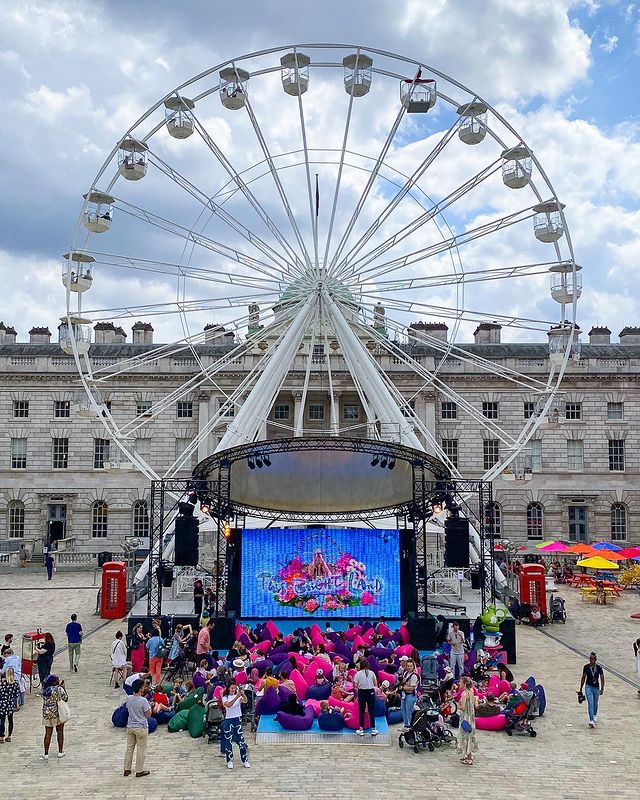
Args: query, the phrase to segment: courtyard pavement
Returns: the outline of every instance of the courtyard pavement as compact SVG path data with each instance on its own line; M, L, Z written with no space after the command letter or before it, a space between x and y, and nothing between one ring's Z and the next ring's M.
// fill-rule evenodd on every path
M541 800L637 800L639 783L640 699L637 695L632 640L640 636L640 620L630 620L630 613L640 612L640 594L627 594L612 608L581 604L576 590L565 590L569 622L538 631L518 626L518 660L514 673L521 680L532 674L545 686L548 699L547 714L535 722L538 738L508 737L503 733L478 732L480 750L473 768L460 765L454 748L417 754L396 747L367 747L332 745L255 746L249 734L251 770L226 770L224 760L214 757L218 749L183 733L169 735L164 728L150 736L146 765L152 775L141 779L122 777L125 731L113 729L109 716L125 695L109 686L111 641L123 622L105 622L94 616L96 593L91 572L58 573L49 584L42 568L0 572L0 634L11 631L16 635L40 627L53 633L58 647L65 645L64 628L71 613L77 612L85 633L79 674L69 673L67 652L57 654L53 671L65 679L74 718L66 725L66 758L40 762L42 732L40 699L32 695L15 718L13 742L0 745L1 794L11 800L90 798L97 800L183 800L222 796L227 800L254 798L303 798L361 800L434 797L438 792L467 800L534 798ZM587 728L586 704L579 707L575 697L585 656L594 647L607 669L607 683L596 730Z

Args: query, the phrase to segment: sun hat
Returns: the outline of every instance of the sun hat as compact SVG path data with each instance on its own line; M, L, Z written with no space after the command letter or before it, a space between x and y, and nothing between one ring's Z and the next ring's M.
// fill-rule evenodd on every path
M245 665L245 664L244 660L240 658L235 658L232 663L235 668L238 669L243 669Z
M381 685L382 688L388 688L390 687L390 683L388 680L384 680Z
M316 674L317 676L324 675L324 671L320 668L319 667L316 671Z
M401 655L399 659L400 661L409 660L409 657L406 655Z

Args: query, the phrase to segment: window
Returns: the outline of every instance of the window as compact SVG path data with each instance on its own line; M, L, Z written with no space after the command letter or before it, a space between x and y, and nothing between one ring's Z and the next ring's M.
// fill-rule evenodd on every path
M193 403L190 401L179 401L177 404L177 418L193 418Z
M620 503L616 503L611 506L611 541L627 541L627 518L626 509L624 505Z
M235 415L235 405L231 402L224 410L222 414L223 417L228 418L233 418Z
M498 503L494 501L486 505L485 512L485 523L488 529L488 534L492 533L495 538L501 538L501 509Z
M11 469L26 469L27 465L27 438L11 438Z
M498 402L482 402L482 412L483 416L489 419L499 419L499 406Z
M567 440L567 469L574 471L583 471L584 451L583 440Z
M309 420L324 420L324 404L309 404Z
M454 402L446 401L441 403L441 419L457 419L457 404Z
M353 405L345 404L343 407L343 416L344 420L359 420L359 405Z
M413 399L408 401L402 409L402 413L404 417L413 417L415 410L415 399Z
M624 440L620 439L613 439L608 441L609 467L609 471L624 471L625 465Z
M191 438L176 438L175 443L175 458L177 462L193 442ZM193 456L185 456L185 460L181 464L179 468L182 469L190 469Z
M68 438L52 438L52 469L67 469L68 465L68 460L69 442Z
M8 503L7 513L8 511L8 538L12 539L19 538L24 538L25 526L25 510L24 503L18 500L13 500Z
M54 418L70 418L70 401L54 401Z
M274 419L282 421L289 420L290 416L290 404L278 404L274 406Z
M152 405L152 401L146 400L142 401L136 401L136 416L139 417L150 413Z
M565 419L570 420L582 420L582 402L566 402L565 405Z
M150 530L150 524L148 510L148 505L146 500L137 500L133 506L133 518L132 535L137 538L145 538L149 536Z
M537 472L542 471L542 439L531 439L528 445L528 449L530 454L531 460L530 464L532 471Z
M29 401L13 401L13 418L29 418Z
M483 458L484 470L487 471L496 464L499 462L499 442L497 439L483 440Z
M543 539L543 506L539 503L530 503L527 507L527 535L528 539Z
M108 462L110 457L110 442L111 441L99 438L95 438L94 441L94 454L93 465L94 469L104 469L105 462Z
M108 504L104 501L97 501L93 503L91 513L91 524L92 538L107 538L108 520Z
M313 344L312 363L318 364L325 363L325 355L324 344Z
M139 437L135 439L134 445L134 449L135 453L148 462L151 456L151 438L145 437Z
M576 542L586 542L588 538L587 511L587 506L569 506L568 510L569 536L570 540Z
M624 410L624 404L621 402L607 402L607 419L611 421L619 420L623 420Z
M524 419L529 419L534 416L535 412L535 402L525 401L523 404L523 413Z
M458 467L458 439L443 439L441 443L444 455L449 459L454 467Z

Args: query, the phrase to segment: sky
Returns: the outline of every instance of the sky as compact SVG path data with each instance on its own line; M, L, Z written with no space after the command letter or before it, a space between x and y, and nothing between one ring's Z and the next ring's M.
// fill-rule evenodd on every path
M366 195L343 253L359 263L345 265L345 277L372 267L363 303L383 302L398 327L414 320L435 321L463 307L468 312L457 335L469 341L478 320L504 317L536 321L504 332L505 340L543 340L548 323L559 320L559 306L550 298L548 274L469 284L463 298L454 286L411 288L383 283L522 264L544 263L571 257L567 235L555 246L535 241L531 218L453 249L399 266L394 261L534 204L532 189L507 190L497 171L376 261L363 257L482 169L499 162L501 147L491 136L475 147L462 144L455 136L390 215L384 215L390 201L456 121L455 104L481 96L492 109L487 124L509 147L525 140L549 180L534 166L533 178L542 201L556 196L565 206L566 221L584 285L576 316L583 331L608 324L615 338L624 325L640 325L640 301L636 276L640 246L640 118L639 113L640 3L611 0L430 0L326 0L316 4L247 0L239 10L232 5L193 0L178 5L164 1L7 0L0 5L0 95L4 111L0 201L0 319L18 329L18 341L27 341L31 326L56 327L68 303L61 279L62 254L74 247L97 254L94 284L81 301L91 320L112 320L128 331L137 319L153 323L158 341L175 341L218 321L241 330L250 298L267 310L294 275L284 251L301 253L297 233L313 259L314 177L318 174L320 205L318 224L320 258L327 235L350 99L342 84L342 68L328 67L358 47L373 54L375 71L370 94L354 100L331 247L345 234L360 197ZM197 132L187 140L172 139L163 126L162 99L195 76L246 54L283 46L280 52L238 62L252 72L248 92L253 116L271 154L296 225L291 224L246 109L229 112L217 98L217 69L182 90L183 96L205 95L196 103ZM117 171L116 144L150 110L133 134L142 139L152 130L148 174L139 182L117 180L110 189L116 200L111 231L88 238L77 223L85 191L108 188ZM279 72L268 71L290 47L318 42L349 43L348 50L299 48L311 56L310 84L300 103L282 91ZM395 136L388 138L400 108L398 75L413 79L418 64L454 105L440 98L428 115L403 115ZM225 191L229 178L219 154L243 175L252 195L282 236L278 241L242 192ZM203 200L213 196L241 227L203 211ZM311 160L308 184L302 152L301 105ZM369 192L366 185L380 152L389 147ZM190 192L166 175L167 169L189 181ZM192 303L187 314L174 314L176 299ZM189 266L188 279L179 279L176 265ZM196 245L184 238L187 231L199 232ZM368 240L367 233L382 215L383 222ZM396 60L372 51L397 53Z

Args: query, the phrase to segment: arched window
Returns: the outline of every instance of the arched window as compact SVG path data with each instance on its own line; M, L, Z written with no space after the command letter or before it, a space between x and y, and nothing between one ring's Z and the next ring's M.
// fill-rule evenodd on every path
M612 541L627 541L627 514L626 507L620 503L616 503L611 506L611 524L610 528L611 538Z
M8 538L24 538L25 522L25 507L23 502L18 500L9 501L7 512L8 516Z
M527 539L543 539L543 506L539 503L530 503L527 507Z
M92 538L107 538L108 522L108 504L104 501L97 501L93 503L91 513L91 524Z
M139 538L145 538L149 536L150 530L150 525L148 509L148 505L146 500L138 500L133 505L133 527L132 532L134 537Z
M501 538L502 534L501 529L501 507L496 501L486 504L485 513L485 521L487 528L487 532L492 530L493 534L496 538Z

